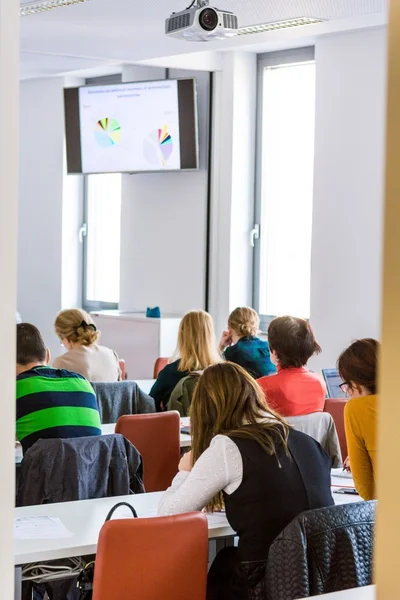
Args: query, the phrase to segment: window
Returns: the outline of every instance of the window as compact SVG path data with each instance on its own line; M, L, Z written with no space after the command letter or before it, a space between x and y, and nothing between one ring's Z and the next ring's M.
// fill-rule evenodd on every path
M255 262L255 305L262 316L264 326L272 316L288 314L305 318L310 317L310 294L314 145L315 105L315 64L313 58L313 49L301 49L298 54L281 53L259 60L259 111L258 172L256 214L260 229Z
M84 293L84 306L89 310L95 310L107 308L118 308L120 287L120 255L121 233L121 185L122 179L120 174L102 174L86 176L85 221L82 231L85 240L84 247L85 278Z

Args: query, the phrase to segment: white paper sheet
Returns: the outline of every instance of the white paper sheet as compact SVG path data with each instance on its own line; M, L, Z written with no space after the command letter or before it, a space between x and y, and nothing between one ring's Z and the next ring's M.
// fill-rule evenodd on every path
M37 517L25 517L15 518L14 531L14 538L17 540L44 539L55 539L72 537L72 533L66 529L62 522L59 518L53 518L45 516L39 516Z

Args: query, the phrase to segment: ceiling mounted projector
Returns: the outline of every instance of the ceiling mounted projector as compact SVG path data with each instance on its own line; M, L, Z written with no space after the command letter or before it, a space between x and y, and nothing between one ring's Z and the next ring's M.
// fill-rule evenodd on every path
M211 41L217 39L224 39L232 37L238 34L238 20L236 15L232 12L209 6L209 0L194 0L188 8L182 11L173 14L166 20L165 27L166 35L189 41Z

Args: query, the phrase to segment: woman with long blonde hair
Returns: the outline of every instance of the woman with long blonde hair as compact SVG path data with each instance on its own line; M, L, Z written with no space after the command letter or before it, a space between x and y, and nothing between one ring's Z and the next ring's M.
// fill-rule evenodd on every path
M209 573L208 600L239 600L256 597L265 597L263 586L265 568L270 544L292 519L303 511L333 505L330 476L331 460L314 439L289 427L283 418L266 407L264 394L255 380L239 365L227 362L210 366L201 376L194 393L191 408L192 451L184 455L179 466L179 473L161 499L159 513L165 515L204 509L215 511L225 507L227 519L239 537L239 547L224 549L217 557Z
M222 358L218 350L212 317L206 312L202 310L188 312L182 319L179 327L177 347L174 355L168 364L160 373L150 392L150 396L155 400L157 411L162 411L166 410L170 395L179 381L193 372L199 372L211 365L221 362Z
M119 381L121 374L118 356L114 351L97 343L101 332L97 328L92 318L86 311L79 309L68 309L62 311L57 315L54 326L56 334L65 348L66 353L56 358L53 364L55 368L68 370L80 374L91 382L105 382Z

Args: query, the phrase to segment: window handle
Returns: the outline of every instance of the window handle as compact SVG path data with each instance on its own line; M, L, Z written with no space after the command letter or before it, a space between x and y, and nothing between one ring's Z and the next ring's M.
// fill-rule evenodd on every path
M83 238L87 236L88 229L87 227L87 223L83 223L79 230L78 235L79 241L82 245L83 241Z
M251 230L250 235L250 243L252 247L255 247L255 240L259 240L260 236L260 226L259 224L255 224L253 229Z

